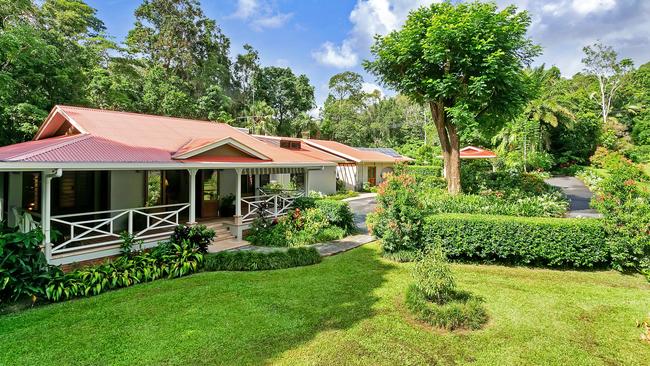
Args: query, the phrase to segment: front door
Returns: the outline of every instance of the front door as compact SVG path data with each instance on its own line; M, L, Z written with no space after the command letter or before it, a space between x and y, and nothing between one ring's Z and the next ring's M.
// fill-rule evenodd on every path
M201 173L200 187L201 191L201 218L212 218L218 216L219 206L219 191L218 187L219 181L219 172L216 170L202 170Z
M371 184L369 185L375 186L376 184L376 167L368 167L368 182Z

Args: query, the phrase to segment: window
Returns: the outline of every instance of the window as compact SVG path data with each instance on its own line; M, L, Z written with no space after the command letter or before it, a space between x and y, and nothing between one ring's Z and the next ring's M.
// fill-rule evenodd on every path
M300 189L304 188L305 177L304 173L291 173L290 176L290 180L294 187L298 189Z
M147 199L146 206L156 206L161 204L162 200L162 183L161 185L162 177L162 171L147 171Z
M37 172L24 172L23 175L23 180L22 205L25 210L30 211L40 211L40 178L41 174Z
M263 187L269 184L270 184L270 174L261 174L260 177L260 187Z
M244 195L254 195L255 191L255 175L249 174L243 174L241 177L241 194Z
M216 201L218 198L218 170L207 170L203 172L203 183L202 181L203 187L202 192L204 201Z

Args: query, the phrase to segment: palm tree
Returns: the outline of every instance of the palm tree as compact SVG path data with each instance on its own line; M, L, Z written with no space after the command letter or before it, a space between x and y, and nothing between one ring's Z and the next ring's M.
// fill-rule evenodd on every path
M548 69L542 66L526 71L527 76L536 93L536 97L529 102L521 116L507 124L493 139L494 143L499 142L499 149L501 153L517 150L522 151L524 162L524 170L526 170L528 154L550 150L550 137L549 128L556 128L561 124L571 126L575 120L575 116L568 108L564 106L559 98L561 94L558 84L561 80L559 69L555 67Z
M253 134L267 135L275 133L275 129L273 117L275 112L274 109L263 101L257 101L250 106L246 118L247 126Z

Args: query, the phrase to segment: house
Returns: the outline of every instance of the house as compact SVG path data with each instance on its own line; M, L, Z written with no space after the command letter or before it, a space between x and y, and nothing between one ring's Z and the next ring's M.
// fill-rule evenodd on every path
M62 264L95 259L119 253L120 233L125 231L144 241L147 248L165 239L178 224L201 222L215 229L219 240L242 236L242 232L260 215L277 217L288 212L295 198L307 192L316 191L328 194L336 191L337 168L347 159L314 147L305 140L279 137L254 136L226 124L177 118L67 106L55 106L31 141L0 148L0 218L12 227L20 226L24 230L40 226L44 233L44 252L49 263ZM266 193L260 189L274 180L296 182L297 190Z
M371 185L376 185L382 182L386 174L393 172L395 164L412 161L410 158L400 155L392 149L390 149L394 154L390 155L378 149L366 148L356 148L334 141L309 139L304 141L307 145L345 160L343 162L338 161L336 171L337 178L345 183L346 189L355 190L361 190L366 182Z
M497 155L493 152L489 150L483 148L472 146L467 146L460 149L459 154L460 159L468 159L472 160L477 159L496 159ZM443 164L442 176L446 176L446 169ZM444 157L440 155L438 158L441 159ZM493 163L493 171L496 169Z

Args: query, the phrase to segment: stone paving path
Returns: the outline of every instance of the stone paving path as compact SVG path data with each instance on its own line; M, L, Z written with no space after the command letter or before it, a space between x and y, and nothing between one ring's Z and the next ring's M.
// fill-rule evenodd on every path
M590 207L590 201L593 194L584 183L575 177L565 176L559 176L544 180L550 185L560 188L566 195L570 203L569 211L565 215L565 217L573 217L594 218L601 217L602 215Z
M316 248L322 256L329 256L341 253L360 246L375 240L368 232L365 222L366 215L374 210L376 205L375 194L366 194L361 196L345 200L350 206L354 214L354 219L355 223L359 229L359 234L349 236L345 238L328 242L314 244L309 246ZM275 247L267 247L248 245L247 241L237 241L242 245L221 248L217 246L209 248L209 252L217 252L225 250L236 251L255 251L267 253L275 251L284 251L289 248Z

